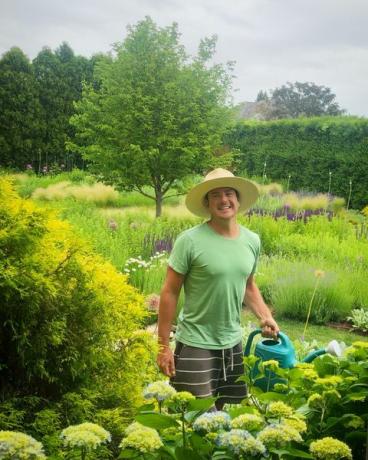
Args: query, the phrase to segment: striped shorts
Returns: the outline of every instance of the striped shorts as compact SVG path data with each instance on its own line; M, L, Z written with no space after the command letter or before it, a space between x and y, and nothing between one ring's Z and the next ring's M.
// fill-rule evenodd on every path
M224 403L240 403L247 395L247 389L245 383L241 381L237 383L237 379L244 374L243 352L241 343L229 349L221 350L209 350L190 346L177 342L174 354L175 365L176 369L176 375L171 379L171 383L177 391L188 391L197 397L201 397L218 396L218 401Z

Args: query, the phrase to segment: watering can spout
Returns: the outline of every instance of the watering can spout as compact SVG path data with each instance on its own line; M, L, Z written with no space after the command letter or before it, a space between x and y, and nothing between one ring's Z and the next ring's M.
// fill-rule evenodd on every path
M310 363L316 358L326 353L326 350L324 349L320 349L311 352L303 359L302 360L303 363Z
M310 363L317 357L327 353L334 356L339 357L341 357L343 353L343 346L339 344L336 340L332 340L327 346L326 348L313 351L308 354L308 355L301 361L305 363Z

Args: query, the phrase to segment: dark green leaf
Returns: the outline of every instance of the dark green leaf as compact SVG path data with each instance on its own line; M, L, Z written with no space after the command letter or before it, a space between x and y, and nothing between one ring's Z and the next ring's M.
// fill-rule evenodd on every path
M312 455L308 453L295 448L294 448L290 446L282 449L270 449L270 452L275 453L280 456L284 456L285 455L296 458L300 458L313 459Z
M139 413L144 412L148 412L146 411L152 412L154 410L155 406L154 402L149 404L145 404L139 407L138 410Z
M202 410L206 410L214 406L215 402L217 398L211 397L209 398L200 398L193 400L190 401L188 405L188 409L189 411Z
M178 426L178 422L170 416L162 414L154 413L138 414L134 419L143 425L153 428L158 429L162 429L171 427Z

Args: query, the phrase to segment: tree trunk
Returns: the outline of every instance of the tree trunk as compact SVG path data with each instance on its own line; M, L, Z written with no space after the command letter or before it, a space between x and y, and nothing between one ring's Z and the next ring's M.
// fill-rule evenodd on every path
M156 200L156 218L161 216L162 212L162 204L163 196L161 190L157 190L156 188L155 192Z

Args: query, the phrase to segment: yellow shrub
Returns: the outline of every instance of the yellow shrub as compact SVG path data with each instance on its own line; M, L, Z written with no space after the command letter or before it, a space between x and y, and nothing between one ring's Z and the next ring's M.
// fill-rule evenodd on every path
M93 252L88 244L79 238L67 222L57 219L54 214L40 208L30 201L19 198L12 187L10 181L0 177L0 298L5 300L0 303L0 335L1 339L0 360L3 366L3 381L13 382L14 390L32 392L36 387L38 395L60 394L82 386L94 385L104 391L113 393L118 400L124 402L127 410L139 402L142 386L156 374L154 362L155 345L152 338L140 330L147 313L143 298L112 265Z

